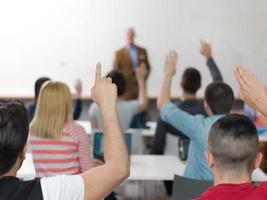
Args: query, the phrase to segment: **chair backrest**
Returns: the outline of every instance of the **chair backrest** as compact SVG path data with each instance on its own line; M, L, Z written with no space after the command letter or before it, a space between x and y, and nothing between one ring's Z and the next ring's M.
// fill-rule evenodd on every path
M172 200L192 200L192 199L200 196L205 190L213 185L213 181L209 181L199 180L192 179L176 175L175 176L173 185L172 196Z
M164 154L169 155L178 155L178 142L179 138L178 137L173 135L169 133L167 133L166 136L166 141L165 145Z
M131 134L132 137L130 138L132 139L131 152L132 154L139 155L144 153L145 146L144 145L144 139L142 133L142 129L128 129L126 132L130 134Z
M95 132L93 138L93 154L94 158L95 158L99 159L104 160L104 137L102 132ZM132 137L130 133L126 133L124 134L126 145L127 145L128 153L131 154L131 150L132 140L131 142L132 138L130 137Z

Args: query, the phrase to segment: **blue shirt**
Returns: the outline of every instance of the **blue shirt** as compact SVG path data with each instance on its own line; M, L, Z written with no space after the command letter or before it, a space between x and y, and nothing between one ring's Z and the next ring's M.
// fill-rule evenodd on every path
M131 59L133 67L133 71L137 66L138 68L138 53L137 49L135 45L129 45L131 46L127 46Z
M208 137L209 131L213 123L224 115L215 115L208 117L201 115L192 115L179 109L176 105L170 102L166 102L163 106L160 111L160 117L165 121L169 123L189 137L191 141L190 143L187 163L186 168L184 174L185 177L202 180L212 180L213 176L210 170L207 162L204 153L207 148Z

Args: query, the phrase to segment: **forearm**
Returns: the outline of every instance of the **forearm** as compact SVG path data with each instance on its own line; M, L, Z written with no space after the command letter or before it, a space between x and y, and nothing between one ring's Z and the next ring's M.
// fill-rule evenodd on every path
M168 75L165 75L161 89L160 94L157 101L157 105L158 109L162 109L160 108L168 101L170 101L171 97L171 85L172 77Z
M213 58L211 57L207 59L207 65L208 67L213 80L214 81L223 81L223 78L221 73Z
M147 89L145 80L141 79L143 80L138 80L138 90L139 88L138 92L139 91L138 95L139 109L140 111L144 110L147 106L148 101L147 96Z
M106 164L111 164L115 165L119 168L123 167L128 168L129 166L128 150L127 150L124 138L118 117L117 113L114 105L114 108L101 109L101 113L103 122L103 129L105 137L104 144L104 155Z
M77 98L75 102L74 111L73 115L73 119L75 120L79 119L82 109L82 102L80 98Z

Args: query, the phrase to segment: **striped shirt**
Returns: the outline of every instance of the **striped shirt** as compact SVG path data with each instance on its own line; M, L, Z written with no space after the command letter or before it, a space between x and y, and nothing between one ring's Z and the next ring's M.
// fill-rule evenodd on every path
M35 168L37 177L41 177L52 176L62 174L72 175L73 174L78 174L93 168L91 149L89 138L85 131L83 127L74 122L69 122L64 128L62 132L62 136L58 139L51 139L41 138L33 135L35 134L31 132L29 142L33 157L33 161Z

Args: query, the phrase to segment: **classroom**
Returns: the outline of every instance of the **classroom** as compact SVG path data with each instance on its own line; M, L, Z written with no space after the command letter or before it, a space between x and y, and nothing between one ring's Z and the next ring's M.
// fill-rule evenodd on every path
M263 22L267 15L267 0L234 0L163 0L89 0L49 0L45 1L27 0L13 0L0 2L0 64L1 68L0 81L0 200L187 200L267 200L267 76L265 76L267 60L267 25Z

